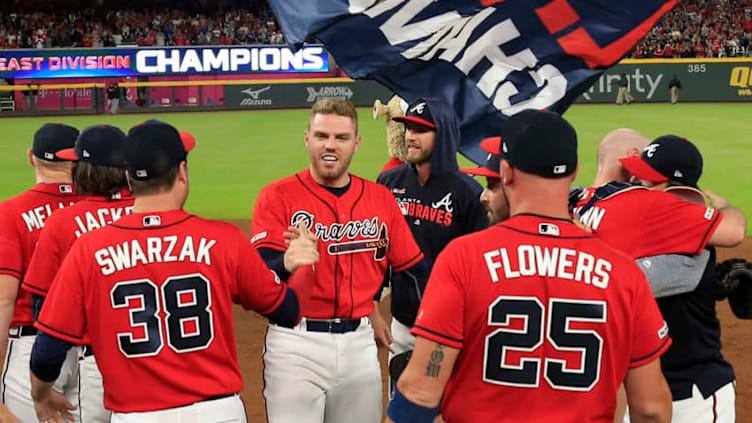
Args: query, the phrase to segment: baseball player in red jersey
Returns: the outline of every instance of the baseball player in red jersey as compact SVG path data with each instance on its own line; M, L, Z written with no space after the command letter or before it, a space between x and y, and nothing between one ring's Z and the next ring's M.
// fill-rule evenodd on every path
M415 242L391 193L386 188L348 173L349 164L360 143L360 137L357 133L357 115L352 103L339 100L322 100L313 106L305 136L311 168L270 184L262 190L255 205L252 226L252 242L270 267L281 272L279 258L287 248L285 234L291 225L304 224L318 241L320 262L313 266L303 268L289 278L296 290L310 292L311 301L301 304L301 323L290 329L271 324L267 332L264 355L264 394L270 423L303 422L350 423L356 421L381 422L382 398L381 374L370 316L374 310L374 298L381 289L387 264L397 272L409 270L418 278L427 277L427 267L422 260L423 255Z
M41 127L35 134L32 148L28 153L30 164L34 167L37 184L29 190L15 197L3 201L0 206L0 344L8 341L2 377L2 401L11 412L26 422L37 420L30 394L28 371L29 357L36 333L31 312L31 296L29 292L19 289L20 282L25 279L29 263L41 231L53 211L70 205L79 200L71 183L71 163L54 157L58 151L72 147L78 135L78 130L68 125L48 123ZM76 401L78 380L77 366L73 360L73 366L65 367L55 387L60 390L65 390L71 401ZM75 351L70 354L75 358Z
M635 410L634 421L668 421L670 417L670 395L657 359L672 343L644 276L634 262L581 229L570 220L567 207L568 188L575 176L577 164L576 131L557 114L527 110L508 119L501 133L501 175L504 195L508 200L511 218L484 231L461 237L449 244L436 261L413 332L418 338L412 358L397 385L399 391L388 407L389 418L396 422L430 422L436 415L440 398L442 416L448 423L543 421L572 422L613 422L617 388L624 381L630 404Z
M55 212L48 220L41 234L22 286L32 292L34 303L34 315L38 316L39 309L65 256L80 236L113 222L133 211L133 198L128 188L125 173L124 151L125 135L120 129L107 125L94 125L83 130L76 141L75 147L57 152L56 157L77 162L72 177L78 194L91 195L70 207ZM102 377L91 350L87 345L82 352L84 356L83 360L75 360L80 372L79 400L81 422L86 423L109 422L110 413L104 408Z
M461 168L460 171L466 174L476 176L484 176L486 179L486 186L480 195L479 200L486 207L489 226L492 226L504 220L508 219L509 215L507 204L502 192L501 179L499 171L501 157L498 153L498 145L500 145L500 137L491 137L482 141L480 145L483 150L488 153L486 164L475 168Z
M126 142L125 153L129 183L135 196L134 213L100 229L86 233L77 240L61 265L36 325L42 332L35 343L31 359L32 393L40 420L62 423L70 406L51 386L67 349L88 339L101 370L105 389L104 404L112 413L111 422L246 422L244 407L237 393L242 387L232 324L233 302L257 311L281 325L294 326L300 317L296 293L267 268L241 231L230 224L198 218L182 210L188 194L187 152L196 144L193 137L159 121L149 121L131 128ZM291 256L285 256L285 262L292 272L300 264L310 264L315 261L300 261L292 254L301 252L301 243L315 253L315 245L302 238L291 243Z
M672 393L673 403L672 422L685 422L704 420L722 422L735 422L734 368L722 356L720 327L715 311L715 250L708 246L716 242L733 242L733 226L738 226L743 237L745 220L742 213L717 196L710 196L714 205L724 210L723 214L705 207L705 198L696 186L702 172L703 162L700 152L691 142L677 136L663 136L650 143L640 155L609 162L599 174L610 174L617 178L619 174L633 175L655 191L612 181L586 191L576 212L580 218L595 224L594 213L598 213L598 226L593 232L605 241L632 254L639 254L642 249L633 238L621 234L627 231L638 232L644 223L625 198L640 195L642 200L652 199L659 209L680 202L686 203L682 213L667 217L663 225L672 226L695 235L695 240L678 238L677 245L660 233L667 231L656 226L652 235L641 240L643 244L653 244L653 234L664 240L651 251L662 255L649 257L633 256L648 277L654 294L674 340L674 344L661 358L662 368ZM669 253L686 251L699 245L701 250L678 255ZM602 144L607 146L615 143L607 137ZM620 219L616 226L610 219ZM618 140L622 145L629 140ZM621 172L608 170L622 168Z
M634 259L663 254L701 254L706 246L733 247L742 242L746 232L746 218L742 212L717 195L706 191L713 207L710 208L683 200L667 192L651 190L647 186L607 181L602 185L591 187L582 192L572 213L595 234ZM648 164L655 159L667 161L667 167L671 167L671 161L678 153L667 152L670 143L675 144L677 137L669 136L658 138L647 146L640 156L631 156L619 159L629 174L646 172L651 179L664 181L666 176L660 174ZM682 179L689 176L676 174L670 177ZM656 183L646 182L651 186Z

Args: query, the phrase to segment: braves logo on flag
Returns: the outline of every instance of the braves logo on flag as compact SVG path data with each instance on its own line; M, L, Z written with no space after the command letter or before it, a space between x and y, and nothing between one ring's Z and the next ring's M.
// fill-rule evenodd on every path
M546 109L561 113L598 78L601 72L624 56L674 4L677 0L648 0L624 2L601 0L269 0L290 44L299 46L311 36L318 38L327 48L340 66L350 77L378 80L410 103L420 98L437 97L453 105L461 126L460 152L477 163L484 163L485 154L478 145L483 138L497 135L506 118L526 109Z

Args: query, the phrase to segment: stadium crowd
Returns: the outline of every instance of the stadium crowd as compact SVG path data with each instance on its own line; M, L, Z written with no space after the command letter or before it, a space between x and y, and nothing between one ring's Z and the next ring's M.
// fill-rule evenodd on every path
M94 14L93 8L65 13L45 12L16 13L0 14L0 47L6 49L20 48L105 47L124 45L153 46L278 44L284 44L284 38L272 12L267 6L251 9L237 9L211 13L190 14L178 9L170 9L139 11L125 9Z
M166 8L155 10L137 10L129 7L104 11L91 8L60 12L54 7L27 8L28 12L16 11L0 12L0 48L104 47L121 45L158 46L277 44L284 44L284 38L273 14L265 1L250 1L237 8L209 11L195 8L189 13L184 9ZM638 58L722 57L749 56L752 37L752 0L686 0L679 3L656 24L649 33L631 52L631 57ZM152 7L159 6L161 2L155 1Z
M750 46L752 39L752 0L689 0L680 2L658 22L641 42L632 50L632 57L641 58L741 57L749 55L752 50Z

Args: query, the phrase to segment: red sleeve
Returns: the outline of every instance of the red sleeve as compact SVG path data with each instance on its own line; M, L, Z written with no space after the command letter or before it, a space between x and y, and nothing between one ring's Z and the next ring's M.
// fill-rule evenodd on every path
M670 346L672 342L668 332L668 326L664 320L650 289L646 278L639 268L634 267L634 276L636 283L635 299L632 309L633 316L632 329L632 345L629 368L633 368L644 365L660 357Z
M261 190L254 207L251 229L251 242L255 248L260 248L264 247L282 251L286 251L286 245L283 234L288 230L289 222L284 215L283 202L276 198L275 192L268 187Z
M722 214L714 209L682 200L668 193L660 193L660 195L651 195L653 200L649 207L645 207L643 222L641 222L644 236L651 241L643 246L644 250L636 257L643 257L670 253L685 254L701 254L713 233L722 219Z
M463 281L468 280L463 268L464 259L461 255L461 249L457 243L452 242L440 253L434 265L419 309L417 318L411 333L453 348L461 349L463 341L464 313L464 301L465 297Z
M55 213L49 219L42 231L22 284L23 288L41 296L46 296L51 288L53 280L64 258L70 244L64 245L61 239L61 228L54 219ZM64 246L64 251L61 251L61 246Z
M237 302L247 309L251 309L263 315L268 314L277 309L284 299L287 289L287 284L283 283L275 273L267 267L256 250L243 235L239 234L239 245L238 249L239 257L235 290L233 294Z
M83 293L84 289L83 282L89 278L81 273L81 269L86 268L80 259L84 253L82 245L76 243L64 260L52 284L52 288L48 294L38 320L34 325L39 329L57 338L77 344L82 344L86 328L86 322Z
M390 219L388 230L389 245L387 255L389 263L392 267L393 272L399 272L409 268L416 264L423 258L423 254L416 242L394 198L390 198L389 201L383 201L389 207Z
M0 210L0 274L5 274L20 278L22 277L23 266L22 249L21 240L16 225L16 220L4 209Z

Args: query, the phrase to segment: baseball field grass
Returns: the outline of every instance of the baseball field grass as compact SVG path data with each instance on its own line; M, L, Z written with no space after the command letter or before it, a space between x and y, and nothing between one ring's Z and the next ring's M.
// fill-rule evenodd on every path
M262 187L270 182L306 167L308 160L303 138L308 112L304 110L278 111L182 113L143 115L106 115L51 118L0 118L0 133L4 134L0 147L0 199L5 199L33 185L33 172L26 158L26 150L31 146L33 132L44 122L62 121L80 128L96 123L107 123L121 127L126 132L131 126L151 117L161 119L195 135L198 147L188 156L191 175L191 194L186 207L192 213L215 219L246 219L251 217L254 201ZM596 168L595 154L598 143L607 132L617 127L629 127L639 130L651 139L664 134L676 134L692 140L704 154L705 166L700 185L726 197L752 218L752 122L752 106L740 104L636 104L628 106L602 105L574 105L564 116L578 129L580 169L576 184L588 185L592 182ZM362 108L359 112L362 143L352 163L352 172L373 180L387 159L385 120L373 121L370 109ZM463 159L461 165L470 163Z

